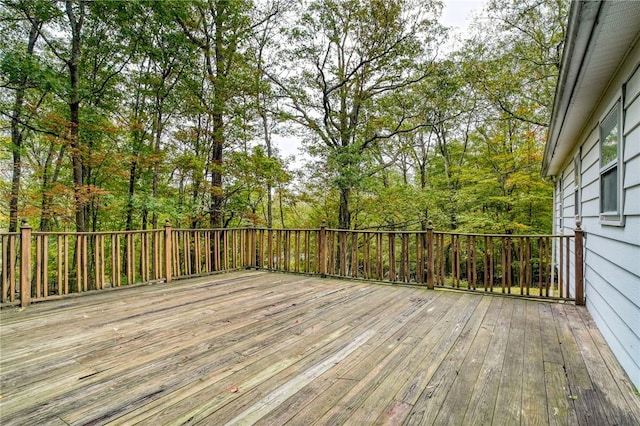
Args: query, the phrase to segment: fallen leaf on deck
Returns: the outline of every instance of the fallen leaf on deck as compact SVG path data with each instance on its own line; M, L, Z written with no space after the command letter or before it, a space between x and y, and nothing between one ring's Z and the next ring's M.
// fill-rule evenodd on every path
M237 386L233 386L230 388L230 392L233 393L237 393L238 391L239 390Z

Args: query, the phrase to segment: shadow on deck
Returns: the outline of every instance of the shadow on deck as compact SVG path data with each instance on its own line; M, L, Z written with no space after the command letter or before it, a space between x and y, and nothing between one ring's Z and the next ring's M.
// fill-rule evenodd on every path
M242 271L158 285L129 288L37 304L25 309L6 309L1 311L0 354L1 359L0 422L4 425L51 424L282 424L536 424L640 424L640 401L585 308L572 305L401 286L383 285L271 273Z

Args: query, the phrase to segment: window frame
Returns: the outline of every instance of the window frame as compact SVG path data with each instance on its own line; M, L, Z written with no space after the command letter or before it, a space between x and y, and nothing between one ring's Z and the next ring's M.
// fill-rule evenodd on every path
M624 226L623 197L624 193L623 182L623 172L624 164L622 156L624 151L623 148L623 136L624 132L623 125L624 108L623 101L623 97L620 95L615 98L598 123L599 140L598 138L599 152L599 221L601 225L620 226ZM612 114L616 114L615 123L617 127L617 135L616 158L610 161L606 164L602 164L603 156L603 142L610 132L606 135L603 133L607 124L611 124ZM616 169L616 210L604 211L604 176Z
M563 172L560 176L558 180L558 212L559 216L558 227L558 233L562 233L564 230L564 183Z

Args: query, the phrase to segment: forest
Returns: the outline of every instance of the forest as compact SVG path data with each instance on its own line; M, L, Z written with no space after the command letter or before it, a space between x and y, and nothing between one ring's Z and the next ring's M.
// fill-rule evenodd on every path
M444 4L435 0L1 0L0 5L0 176L0 228L14 232L23 220L39 231L83 231L156 229L168 222L175 228L210 228L243 226L295 228L326 226L343 229L424 230L431 221L436 229L466 232L550 233L552 218L552 183L542 180L540 168L563 47L569 0L489 0L466 34L456 34L439 22ZM283 154L277 147L287 143L302 147L297 159Z

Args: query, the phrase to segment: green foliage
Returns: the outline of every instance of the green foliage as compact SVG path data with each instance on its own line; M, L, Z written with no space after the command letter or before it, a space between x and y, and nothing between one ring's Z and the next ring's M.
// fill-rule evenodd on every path
M2 204L0 223L7 224L14 152L21 153L18 214L42 229L74 229L78 207L87 215L89 229L157 228L167 219L176 227L206 227L217 214L222 225L320 226L386 229L424 229L430 220L437 229L525 233L550 231L552 213L551 186L540 179L541 157L563 43L568 5L564 0L514 0L490 2L459 51L436 54L446 34L438 22L440 2L334 0L293 2L200 0L75 1L69 5L77 15L84 13L77 66L78 80L73 87L70 73L72 28L65 3L42 0L4 0L0 6L3 37L0 41L0 106L3 147L0 152ZM296 167L279 153L273 140L276 134L302 141L306 154ZM18 150L9 131L13 116L22 141ZM71 103L79 104L78 123L72 123ZM32 55L27 48L30 32L37 31ZM81 185L73 166L81 163ZM69 134L78 128L77 145Z

